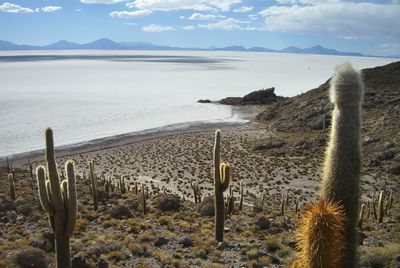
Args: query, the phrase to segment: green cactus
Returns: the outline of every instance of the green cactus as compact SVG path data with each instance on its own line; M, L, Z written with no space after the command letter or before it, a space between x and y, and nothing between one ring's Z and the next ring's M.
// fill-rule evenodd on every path
M230 180L230 166L224 163L220 163L221 145L221 137L220 130L215 131L214 157L214 192L215 198L214 202L215 212L215 239L219 242L223 242L224 220L224 201L223 192L228 189Z
M42 207L48 214L50 224L55 235L56 253L56 264L57 268L67 268L71 267L70 254L70 249L69 240L75 227L77 208L77 204L76 181L74 171L74 165L72 161L67 161L66 166L67 179L60 181L55 162L53 136L52 130L49 127L46 131L46 152L47 174L46 176L46 170L43 166L39 166L36 171L39 196Z
M91 184L91 190L93 202L94 210L96 211L98 210L97 195L97 177L94 171L94 165L93 161L89 161L89 173Z
M15 201L16 197L15 187L14 178L13 174L11 172L9 175L8 173L9 185L9 191L11 200Z
M335 74L331 81L331 89L330 94L331 100L334 104L334 108L332 116L332 125L329 142L326 153L323 171L322 186L321 196L325 199L343 205L347 222L345 226L345 247L342 267L356 267L357 259L357 247L358 243L357 238L356 228L358 217L360 182L361 154L360 136L361 114L361 104L363 96L363 85L359 73L349 64L344 64L337 67Z

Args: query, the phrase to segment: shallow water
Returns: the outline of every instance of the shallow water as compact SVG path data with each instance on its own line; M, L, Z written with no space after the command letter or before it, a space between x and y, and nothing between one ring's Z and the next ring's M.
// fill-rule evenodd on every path
M237 122L243 120L227 106L212 104L196 104L197 99L206 99L217 100L227 96L240 96L255 90L275 86L277 95L290 96L296 95L318 86L328 79L337 64L348 61L360 68L372 67L395 61L395 59L307 55L272 53L226 52L130 51L18 51L0 53L0 157L44 148L44 129L49 126L54 129L56 145L67 145L120 134L134 132L179 123L203 121Z

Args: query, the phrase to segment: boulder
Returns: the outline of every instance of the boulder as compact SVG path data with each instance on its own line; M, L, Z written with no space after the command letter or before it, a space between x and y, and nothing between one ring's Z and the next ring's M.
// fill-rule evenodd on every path
M253 149L255 151L268 150L276 148L279 148L286 144L285 143L285 142L281 140L269 140L271 141L267 141L266 143L255 145Z
M162 194L156 199L155 206L162 211L177 211L179 210L181 205L180 203L180 199L178 196L171 194Z
M113 208L112 207L110 214L112 218L121 219L130 217L131 215L129 210L128 207L127 207L123 205L119 205Z
M257 223L255 223L258 229L263 230L267 229L269 228L271 224L269 220L264 216L262 216L255 222Z
M214 207L214 199L212 196L208 196L204 198L198 206L198 212L203 216L214 216L215 212Z
M43 250L28 246L24 247L17 249L9 250L4 253L0 256L8 262L13 263L19 265L19 267L24 268L45 268L49 265Z

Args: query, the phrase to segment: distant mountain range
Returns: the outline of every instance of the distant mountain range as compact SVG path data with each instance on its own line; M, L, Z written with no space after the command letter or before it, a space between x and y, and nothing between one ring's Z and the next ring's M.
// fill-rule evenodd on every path
M307 48L289 47L280 50L270 49L262 47L256 47L246 48L242 46L231 46L219 48L210 48L206 49L202 48L188 48L164 46L157 45L146 42L116 42L106 38L102 38L92 42L81 44L71 42L63 40L47 45L41 46L28 45L24 44L20 45L7 41L0 40L0 51L21 50L170 50L199 51L197 50L206 51L227 51L260 52L296 53L301 54L337 55L348 56L368 56L357 52L343 52L332 49L325 48L319 45Z

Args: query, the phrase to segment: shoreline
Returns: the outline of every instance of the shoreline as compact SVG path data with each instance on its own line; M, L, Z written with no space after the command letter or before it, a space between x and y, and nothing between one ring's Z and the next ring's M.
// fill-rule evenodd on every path
M246 105L244 106L231 106L233 115L237 116L241 120L235 121L222 121L218 122L208 121L195 121L172 124L154 128L138 131L114 135L82 142L59 146L55 145L55 149L58 157L64 157L81 153L95 152L98 151L149 140L181 134L185 134L207 132L213 131L218 128L222 128L226 129L252 123L257 114L265 108L265 105ZM45 149L43 149L28 151L7 156L0 156L0 167L6 167L7 158L12 162L14 167L21 167L27 164L27 158L29 157L32 163L44 160ZM43 131L43 140L44 138L44 129ZM55 133L56 138L57 133Z
M57 158L67 157L78 154L90 153L133 144L145 141L149 141L160 138L184 134L191 134L208 132L212 132L219 128L220 129L231 129L240 126L252 124L250 121L244 122L203 122L197 122L174 124L165 126L141 131L115 135L103 138L67 145L55 147L56 155ZM27 165L27 158L29 157L32 163L43 161L45 156L45 147L43 149L25 152L8 156L14 167L20 168ZM0 167L6 166L7 157L0 157Z

